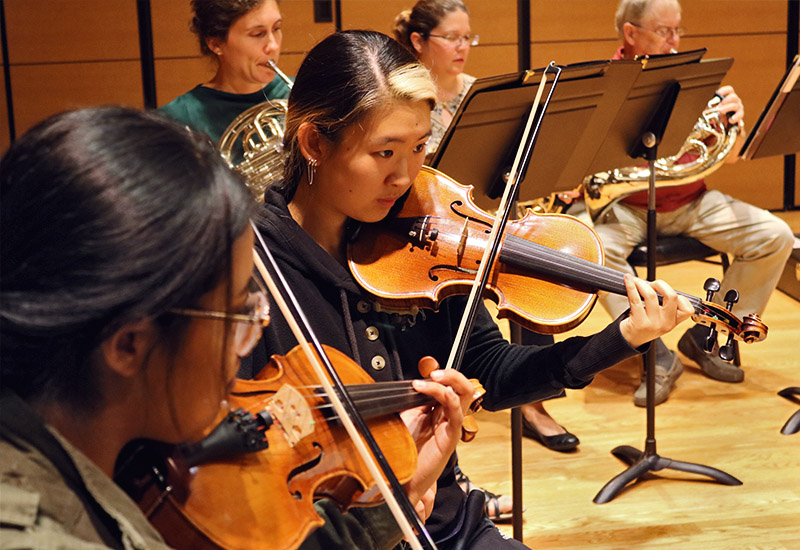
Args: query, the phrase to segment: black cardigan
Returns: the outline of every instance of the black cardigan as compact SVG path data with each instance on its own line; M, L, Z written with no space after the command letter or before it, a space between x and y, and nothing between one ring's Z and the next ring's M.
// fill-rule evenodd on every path
M284 198L271 187L265 194L265 204L258 223L260 231L321 342L348 354L378 382L419 377L417 361L429 354L445 365L467 298L459 296L444 300L438 312L421 312L414 318L378 312L370 296L358 286L347 270L318 245L291 217ZM521 346L508 343L486 309L481 305L465 353L461 370L466 377L479 379L486 391L482 407L492 411L517 406L557 395L565 388L580 388L591 382L593 375L641 351L631 347L619 331L619 319L593 337L574 337L549 346ZM436 541L446 540L457 523L465 496L455 481L452 467L448 467L440 478L434 513L426 524ZM265 365L270 354L284 354L298 343L277 307L271 307L272 321L252 355L243 361L240 377L251 378Z

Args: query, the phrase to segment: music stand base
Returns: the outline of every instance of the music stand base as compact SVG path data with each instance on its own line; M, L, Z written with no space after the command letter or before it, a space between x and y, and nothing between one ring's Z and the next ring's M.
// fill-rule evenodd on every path
M781 429L781 433L785 435L789 435L800 432L800 410L798 410L789 418ZM800 397L800 387L788 387L778 392L778 394L794 402L798 402L798 397Z
M703 465L664 458L654 453L646 453L627 445L616 447L611 453L623 462L629 465L627 469L610 480L600 491L592 501L597 504L604 504L611 500L631 482L638 479L646 473L669 469L704 475L722 484L729 485L742 485L741 481L727 473L715 468Z

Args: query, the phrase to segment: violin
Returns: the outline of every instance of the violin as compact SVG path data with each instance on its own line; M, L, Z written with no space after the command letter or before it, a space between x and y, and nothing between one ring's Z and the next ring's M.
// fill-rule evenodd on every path
M114 480L128 492L170 546L179 549L227 549L246 550L266 547L278 550L298 547L311 531L324 523L313 507L314 497L327 497L344 510L351 506L379 505L382 495L373 489L375 483L335 414L299 345L284 356L275 355L254 380L237 380L229 399L230 406L255 413L259 441L248 441L252 452L200 453L190 451L163 453L165 449L141 444L119 464ZM325 350L400 482L407 483L416 471L417 453L415 442L397 412L422 405L436 404L429 396L416 392L409 381L377 383L345 354L324 345Z
M436 309L440 301L451 295L468 293L488 242L493 217L476 206L471 197L471 187L461 185L435 169L423 166L398 212L377 223L365 226L348 246L348 263L354 278L386 308L402 310L418 307ZM602 244L593 229L576 218L561 214L538 214L529 210L523 218L508 221L497 260L491 269L485 295L497 303L499 318L508 318L533 331L551 334L570 330L582 322L591 311L599 290L625 295L624 274L605 266ZM732 338L751 343L765 339L768 329L755 314L739 319L728 310L739 296L726 296L727 309L710 301L719 285L706 282L706 301L681 292L694 307L693 320L729 336L723 354L732 353Z

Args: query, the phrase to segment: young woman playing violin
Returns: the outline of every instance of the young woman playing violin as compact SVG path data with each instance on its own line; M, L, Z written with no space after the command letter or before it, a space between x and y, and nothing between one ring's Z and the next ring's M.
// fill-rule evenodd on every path
M323 342L349 355L379 382L419 377L418 360L428 354L444 365L466 301L461 297L445 298L437 312L420 312L416 315L391 314L380 310L373 299L356 284L347 267L346 245L359 231L388 216L399 199L412 187L425 157L425 144L430 134L430 111L436 99L436 89L426 69L405 48L387 36L375 32L353 31L332 34L309 52L299 71L289 101L285 139L288 156L283 184L268 188L258 227ZM594 374L642 351L647 343L689 317L693 308L664 282L649 283L626 276L625 283L632 311L592 337L577 337L549 346L514 346L505 341L487 311L482 306L469 339L461 371L485 386L484 408L494 410L519 405L558 393L565 387L582 387L590 382ZM519 542L505 539L483 513L483 496L468 499L456 482L452 465L439 477L435 505L426 525L439 548L523 548ZM254 376L270 354L284 353L295 344L286 321L276 313L240 374L246 378ZM665 297L660 307L656 290Z
M265 295L252 286L254 234L249 220L254 208L250 192L229 170L209 140L157 115L113 106L61 114L42 122L14 143L0 163L2 254L3 275L0 286L0 362L2 366L2 415L0 419L0 538L14 548L165 548L164 542L137 507L110 479L120 450L133 439L146 438L175 443L200 438L217 416L234 383L240 357L249 354L269 318ZM430 382L413 386L440 403L434 437L420 439L418 468L406 488L415 505L443 469L459 438L462 416L461 394L467 401L472 389L461 374L438 378L452 387ZM306 548L388 548L402 538L379 505L351 519L331 506L319 507L326 524L306 540ZM270 548L270 540L262 540L257 547Z

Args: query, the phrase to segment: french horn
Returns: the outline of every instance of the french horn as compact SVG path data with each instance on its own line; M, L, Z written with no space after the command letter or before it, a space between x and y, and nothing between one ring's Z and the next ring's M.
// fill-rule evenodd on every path
M742 124L723 124L717 106L722 98L716 94L708 103L683 145L675 155L659 159L655 161L656 187L671 187L693 182L705 177L717 170L732 151L743 128ZM573 191L556 194L519 203L521 207L528 207L538 213L560 213L568 208L576 195L583 194L588 212L593 219L597 219L611 205L629 195L647 189L649 185L649 169L647 165L641 165L615 169L590 175ZM685 155L690 155L691 161L682 163L677 162Z
M696 122L691 132L680 149L675 155L655 160L656 188L676 186L696 181L709 175L719 169L732 150L743 128L742 124L726 124L722 122L717 106L722 99L716 94L708 103L706 108ZM614 203L631 194L648 189L649 183L649 166L641 165L615 169L587 176L581 184L588 213L595 219ZM689 162L678 162L686 155Z
M273 99L253 106L238 115L225 130L218 144L218 150L230 167L241 175L257 201L262 202L267 187L282 178L285 161L283 142L288 101L283 99ZM291 89L293 82L270 60L270 66Z

